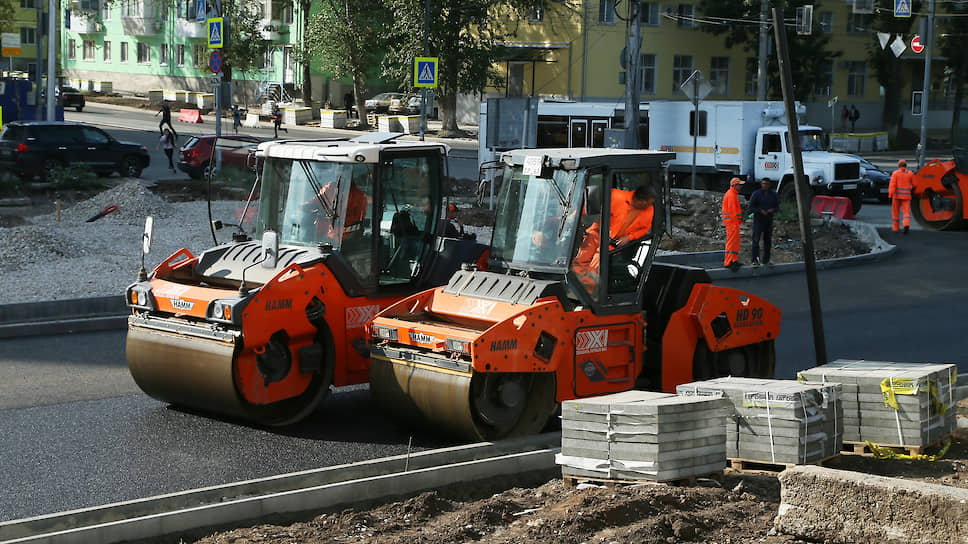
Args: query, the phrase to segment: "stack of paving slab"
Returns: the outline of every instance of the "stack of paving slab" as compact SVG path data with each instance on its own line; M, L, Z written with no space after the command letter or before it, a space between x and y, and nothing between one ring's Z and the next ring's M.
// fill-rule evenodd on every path
M555 461L562 466L563 477L620 480L670 481L700 476L722 471L726 463L726 419L730 406L724 399L680 397L672 394L640 391L629 391L610 395L562 402L562 449Z
M822 366L802 371L798 375L799 379L814 382L837 382L843 385L844 415L844 441L850 443L871 442L880 445L919 447L931 445L952 432L955 427L956 415L954 389L957 379L957 366L952 364L912 363L838 360Z
M729 400L732 408L731 420L727 424L727 456L731 459L779 465L788 465L816 463L839 454L842 441L843 421L843 409L840 384L812 384L789 380L725 377L677 386L678 395L702 398L721 396Z

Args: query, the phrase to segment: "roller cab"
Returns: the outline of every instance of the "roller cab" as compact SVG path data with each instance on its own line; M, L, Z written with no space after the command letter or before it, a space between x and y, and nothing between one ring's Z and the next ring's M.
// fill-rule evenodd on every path
M912 213L919 224L928 229L935 230L962 230L968 227L968 208L965 203L968 198L968 151L956 148L953 153L954 159L949 161L933 160L926 164L914 174L915 180L911 205Z
M433 285L431 270L443 247L435 236L440 209L440 188L445 168L446 146L417 143L336 141L266 142L258 150L265 159L254 240L243 234L196 256L184 248L161 262L147 278L128 287L125 298L131 311L127 341L128 366L139 388L157 399L180 406L266 425L285 425L311 414L330 387L364 383L370 372L365 325L377 311L407 295Z
M698 349L705 341L707 353L720 353L776 335L780 311L760 299L732 290L713 291L705 272L668 265L653 265L658 239L665 227L665 199L662 167L672 154L659 152L603 149L540 149L514 151L503 154L504 170L496 204L497 213L487 271L464 269L454 274L447 285L408 297L378 312L369 328L372 359L370 371L371 394L388 412L425 428L438 429L471 440L492 440L541 431L564 400L628 390L647 381L655 389L692 380ZM756 320L737 321L737 310L757 307ZM705 354L697 367L718 371L722 364L710 364ZM768 331L751 325L765 319L776 326ZM678 373L665 367L667 359L686 368ZM646 357L655 345L658 361ZM653 282L651 270L662 269ZM765 366L754 360L749 367Z

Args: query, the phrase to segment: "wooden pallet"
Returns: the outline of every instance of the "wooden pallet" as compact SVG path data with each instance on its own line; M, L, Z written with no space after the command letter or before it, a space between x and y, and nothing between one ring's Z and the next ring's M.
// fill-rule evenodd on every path
M751 473L777 473L794 466L798 466L798 463L772 463L761 460L753 460L741 458L728 458L728 463L730 468L737 471ZM813 462L802 464L815 465L838 464L840 457L839 453Z
M945 441L949 440L953 437L953 433L942 437L930 444L918 446L889 444L877 444L877 446L883 447L898 448L904 450L906 454L914 456L927 453L924 451L934 448L939 448ZM873 457L874 455L866 441L843 441L841 451L843 454Z
M723 471L720 470L715 472L683 478L664 480L634 479L616 479L579 476L563 475L562 479L565 485L569 487L574 487L581 483L588 483L610 487L618 487L631 485L650 484L659 484L689 486L697 485L697 480L704 478L715 480L721 484L723 477Z

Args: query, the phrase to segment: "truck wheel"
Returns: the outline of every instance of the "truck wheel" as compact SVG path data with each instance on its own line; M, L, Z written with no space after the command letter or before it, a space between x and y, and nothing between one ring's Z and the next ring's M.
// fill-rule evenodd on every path
M779 200L781 204L787 202L796 202L796 193L793 179L783 179L778 196Z

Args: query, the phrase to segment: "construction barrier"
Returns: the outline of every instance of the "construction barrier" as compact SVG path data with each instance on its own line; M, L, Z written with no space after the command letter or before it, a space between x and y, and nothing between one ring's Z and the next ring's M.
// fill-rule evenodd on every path
M179 112L179 121L186 123L204 123L201 117L200 110L196 109L180 109Z
M822 217L828 212L834 217L842 219L854 219L853 209L850 200L846 197L841 197L820 195L815 196L811 204L811 211Z

